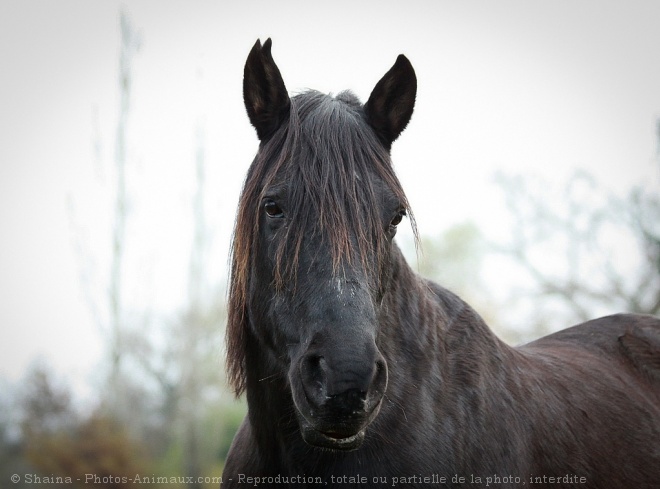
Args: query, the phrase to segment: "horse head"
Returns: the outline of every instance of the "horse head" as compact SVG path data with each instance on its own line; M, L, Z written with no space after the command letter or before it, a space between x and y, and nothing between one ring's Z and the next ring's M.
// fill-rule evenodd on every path
M261 378L280 371L294 408L301 437L310 445L335 449L357 449L363 442L366 428L377 417L388 383L388 364L379 346L382 312L393 270L394 234L409 206L394 172L389 155L391 144L405 128L412 114L416 91L416 77L410 62L402 55L377 84L364 106L348 91L333 97L311 91L290 97L271 53L270 39L262 45L258 40L249 54L244 71L244 100L248 115L260 140L259 150L251 166L242 192L234 237L228 333L228 371L237 393L250 386L250 368ZM249 344L258 351L257 357L248 357Z

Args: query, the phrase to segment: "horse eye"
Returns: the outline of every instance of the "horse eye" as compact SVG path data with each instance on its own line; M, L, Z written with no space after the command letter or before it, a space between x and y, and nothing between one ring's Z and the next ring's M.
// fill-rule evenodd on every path
M282 210L276 202L272 200L267 200L264 204L264 208L267 215L272 218L280 218L284 217Z
M397 214L392 220L390 223L390 226L395 227L401 222L406 213L405 209L401 209Z

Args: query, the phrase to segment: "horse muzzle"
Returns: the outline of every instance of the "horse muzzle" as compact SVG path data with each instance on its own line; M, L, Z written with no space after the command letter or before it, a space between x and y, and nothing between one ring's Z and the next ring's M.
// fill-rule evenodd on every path
M304 441L313 446L339 450L355 450L361 446L365 438L366 429L378 414L387 385L387 365L374 343L362 351L363 355L349 355L341 357L327 358L317 351L309 351L297 363L298 367L292 372L296 378L292 384L293 399L297 409L300 429Z

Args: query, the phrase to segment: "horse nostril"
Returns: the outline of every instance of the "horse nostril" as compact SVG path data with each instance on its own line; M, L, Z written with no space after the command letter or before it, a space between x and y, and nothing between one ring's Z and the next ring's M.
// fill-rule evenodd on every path
M310 368L314 370L322 368L321 367L321 362L324 358L320 355L312 354L307 356L305 360Z
M303 383L314 390L313 397L317 395L322 398L325 397L326 385L325 374L326 366L326 362L323 356L316 354L309 354L303 358L301 366L301 371L303 379Z
M314 348L304 354L300 359L298 365L302 389L310 410L319 415L345 417L349 418L362 416L376 407L385 392L387 384L387 367L384 357L377 351L367 349L367 358L363 358L346 355L342 356L336 356L326 355L327 351Z

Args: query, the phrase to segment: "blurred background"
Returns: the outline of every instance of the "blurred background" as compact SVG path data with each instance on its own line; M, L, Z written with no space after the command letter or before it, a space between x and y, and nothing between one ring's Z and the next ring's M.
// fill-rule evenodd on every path
M97 487L128 487L107 477L186 477L152 487L217 487L196 477L218 478L232 437L246 409L228 390L224 378L224 332L229 244L241 182L259 144L243 109L241 86L244 60L257 38L273 37L273 53L291 94L310 88L333 93L350 88L363 100L401 52L407 55L417 71L419 88L414 119L392 149L396 169L411 202L421 236L419 251L406 225L397 239L414 268L464 296L504 339L515 345L589 318L620 311L660 314L660 28L660 3L652 1L529 2L520 0L454 2L422 0L343 1L62 1L3 0L0 11L0 486L9 487L11 474L21 475L14 487L48 487L52 479L90 475L104 478Z

